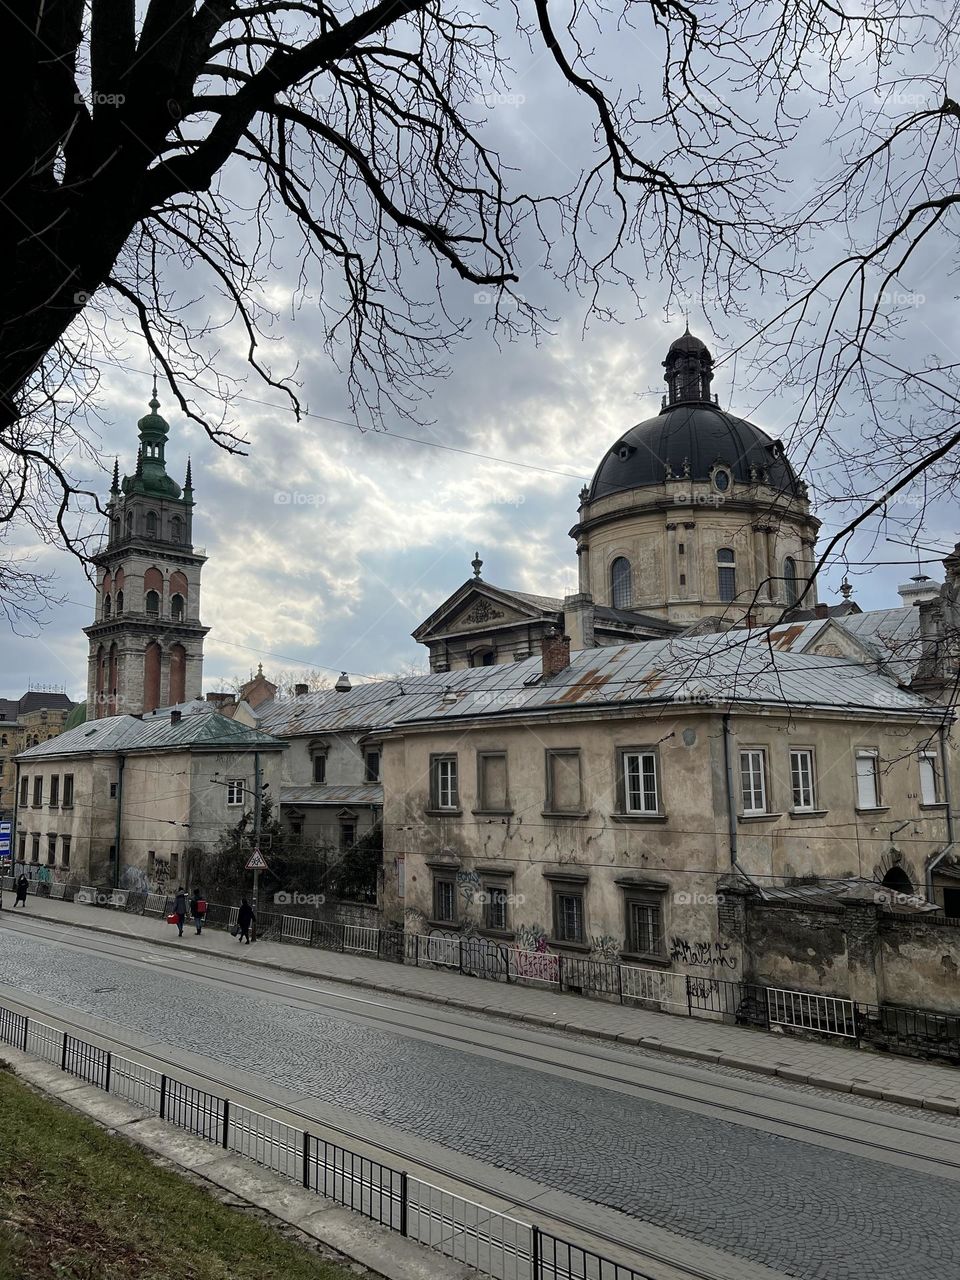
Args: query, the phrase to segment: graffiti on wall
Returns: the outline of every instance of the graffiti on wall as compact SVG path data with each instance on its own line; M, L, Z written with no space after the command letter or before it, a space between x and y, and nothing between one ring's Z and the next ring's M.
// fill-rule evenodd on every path
M620 954L620 945L617 939L610 935L599 935L591 938L591 959L614 963L618 962Z
M737 962L736 957L727 954L731 946L728 942L691 941L674 935L671 939L670 957L673 961L696 967L707 967L736 968Z

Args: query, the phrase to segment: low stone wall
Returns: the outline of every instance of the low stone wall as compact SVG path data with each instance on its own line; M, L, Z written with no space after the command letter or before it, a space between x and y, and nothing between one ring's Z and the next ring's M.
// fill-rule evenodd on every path
M764 985L844 996L849 994L850 979L846 936L841 916L828 908L803 908L749 901L746 913L746 980Z
M960 925L926 917L906 917L892 913L882 915L879 924L879 966L884 1000L895 1004L953 1013L960 1010Z

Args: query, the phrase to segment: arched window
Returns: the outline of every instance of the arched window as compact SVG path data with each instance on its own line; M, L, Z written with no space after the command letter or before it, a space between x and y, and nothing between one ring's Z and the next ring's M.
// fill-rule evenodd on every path
M182 645L176 644L170 649L169 658L169 699L171 704L178 704L185 701L185 676L186 652Z
M613 608L629 609L633 604L632 573L630 562L624 557L617 557L611 565L611 596Z
M134 514L133 510L127 510L125 517L125 526L126 534L128 537L133 535L134 529Z
M170 521L170 538L173 543L183 543L183 520L178 516L173 516Z
M901 867L895 866L889 869L883 877L882 884L897 893L909 895L914 894L914 888L909 877Z
M796 564L793 558L787 557L783 563L783 571L784 593L786 602L790 607L796 604L798 597L798 590Z
M717 552L717 574L718 596L721 601L728 602L734 600L737 593L735 552L729 548L719 548Z
M145 533L148 538L157 538L157 514L153 511L148 511L145 518Z
M160 597L158 592L151 590L146 593L145 602L145 609L148 616L159 617L160 607Z
M118 590L116 594L116 613L118 617L123 614L123 590Z
M104 619L108 619L111 617L112 607L111 596L109 593L104 596L102 613Z
M172 620L178 622L183 622L185 615L185 602L182 595L177 593L172 596L170 601L171 615Z
M477 667L495 665L496 655L494 649L481 649L473 652L470 656L470 666Z

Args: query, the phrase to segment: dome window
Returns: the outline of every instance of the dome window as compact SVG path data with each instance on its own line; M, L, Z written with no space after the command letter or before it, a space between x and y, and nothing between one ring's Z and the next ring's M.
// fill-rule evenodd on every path
M633 603L632 580L632 570L629 560L624 557L617 557L611 564L611 599L613 607L619 609L630 609Z
M624 443L622 443L615 448L616 455L621 462L628 461L635 451L635 448Z
M730 489L732 480L731 473L724 467L718 467L713 470L711 477L712 482L716 490L721 493L725 493Z

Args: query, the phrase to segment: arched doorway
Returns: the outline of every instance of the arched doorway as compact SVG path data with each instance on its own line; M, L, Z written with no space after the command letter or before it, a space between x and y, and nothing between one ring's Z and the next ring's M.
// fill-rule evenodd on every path
M909 896L914 895L914 887L908 875L900 866L893 866L886 872L881 883L885 887L895 892Z

